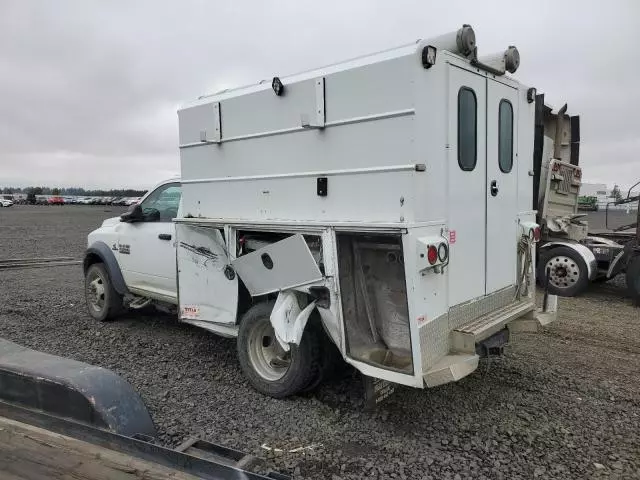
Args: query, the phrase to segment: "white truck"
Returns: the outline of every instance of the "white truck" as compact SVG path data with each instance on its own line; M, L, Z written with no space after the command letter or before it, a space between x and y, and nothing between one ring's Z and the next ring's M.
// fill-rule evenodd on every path
M516 47L479 59L473 29L466 24L456 32L322 68L200 98L178 110L181 177L154 187L129 213L108 221L89 235L84 267L87 304L91 315L100 321L115 317L127 307L136 308L150 303L173 307L182 321L237 340L239 362L248 380L257 390L278 398L316 386L333 358L342 358L369 378L423 388L458 380L476 370L480 356L500 351L513 331L534 331L555 318L556 296L545 298L543 311L535 309L535 243L541 234L531 205L535 91L505 74L516 70L520 59Z

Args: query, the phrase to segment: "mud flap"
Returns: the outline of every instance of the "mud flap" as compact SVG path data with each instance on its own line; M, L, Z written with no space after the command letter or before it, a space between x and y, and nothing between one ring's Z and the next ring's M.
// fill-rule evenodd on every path
M365 401L364 406L365 410L374 410L379 404L387 399L395 392L396 384L379 378L376 378L363 375L363 379L365 394Z

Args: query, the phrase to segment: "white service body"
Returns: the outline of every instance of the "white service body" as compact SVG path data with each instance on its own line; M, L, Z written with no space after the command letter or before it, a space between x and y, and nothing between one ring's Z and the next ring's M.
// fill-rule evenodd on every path
M281 79L284 90L277 96L270 81L201 98L178 110L182 197L180 209L170 231L177 254L177 283L163 274L163 287L145 295L178 304L181 320L230 337L238 332L240 292L247 290L254 302L266 297L278 297L271 319L278 340L285 349L299 341L308 318L316 309L326 331L346 361L368 376L422 388L460 379L478 366L477 344L502 331L534 330L554 317L535 313L534 245L535 211L531 207L534 109L526 87L492 69L484 70L463 56L438 48L435 64L425 69L422 58L423 49L434 42L420 42ZM511 168L501 168L499 161L500 138L511 160ZM437 248L439 257L431 263L429 247ZM318 299L316 288L328 293L329 299ZM151 247L146 254L150 263L155 255ZM145 288L132 289L142 296Z

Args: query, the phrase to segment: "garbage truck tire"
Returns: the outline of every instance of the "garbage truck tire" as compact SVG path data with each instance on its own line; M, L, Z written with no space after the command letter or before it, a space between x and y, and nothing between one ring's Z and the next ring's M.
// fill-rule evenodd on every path
M287 353L281 346L276 338L275 333L270 321L270 315L275 302L263 302L254 306L245 313L241 320L237 342L238 357L241 368L251 385L260 392L275 398L282 398L299 393L317 377L321 368L321 352L320 339L315 330L311 329L305 329L300 345L290 345L290 349Z
M565 246L561 246L544 251L540 256L537 268L537 278L544 289L546 282L546 269L550 268L549 288L548 286L549 293L560 296L568 297L572 297L580 294L587 288L589 281L587 265L580 255L573 249Z

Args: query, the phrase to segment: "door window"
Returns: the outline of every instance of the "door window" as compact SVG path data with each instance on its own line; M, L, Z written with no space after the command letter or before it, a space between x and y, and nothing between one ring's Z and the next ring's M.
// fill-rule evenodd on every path
M511 103L505 99L501 99L499 106L499 116L498 120L499 124L498 137L498 160L500 170L504 173L508 173L512 170L513 162L513 108Z
M477 99L474 91L467 87L461 87L458 93L458 162L461 169L465 171L470 171L474 170L477 160Z
M177 217L178 210L181 197L181 185L177 182L160 186L149 195L141 204L146 221L153 221L168 222Z

